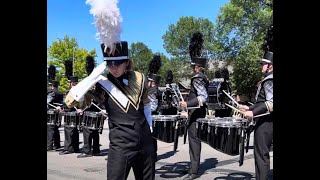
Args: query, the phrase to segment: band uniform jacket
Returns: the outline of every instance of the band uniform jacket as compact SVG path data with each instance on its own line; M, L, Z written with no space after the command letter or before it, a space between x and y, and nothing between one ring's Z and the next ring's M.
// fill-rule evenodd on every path
M48 92L47 95L47 103L49 103L54 106L58 106L53 103L63 104L63 94L59 91L56 89L53 90ZM49 109L53 109L53 107L49 105L48 106Z
M142 148L146 151L150 152L153 150L152 143L152 135L147 121L144 114L144 105L150 102L148 95L147 81L145 81L145 77L142 73L134 71L126 71L128 72L118 78L113 77L110 73L107 76L108 81L104 81L96 83L94 91L90 91L85 95L83 105L89 104L87 100L95 99L96 102L103 103L108 114L108 122L110 131L109 134L110 146L114 147L118 150L124 153L128 153ZM136 132L133 127L138 122L145 130Z
M191 84L190 93L188 94L187 101L187 107L189 110L189 115L190 119L189 124L195 121L196 121L197 118L201 117L205 117L206 113L206 110L207 106L205 102L207 101L208 93L207 93L209 82L207 78L202 72L198 73L191 78ZM198 99L200 94L204 99L202 104L200 100ZM200 93L196 90L199 89L200 89ZM197 89L194 87L197 86Z
M256 99L255 105L249 106L249 110L253 111L253 116L254 116L266 113L271 113L268 115L262 116L257 119L259 120L263 120L261 119L268 120L272 120L273 104L273 73L270 73L261 81L258 87L255 99Z

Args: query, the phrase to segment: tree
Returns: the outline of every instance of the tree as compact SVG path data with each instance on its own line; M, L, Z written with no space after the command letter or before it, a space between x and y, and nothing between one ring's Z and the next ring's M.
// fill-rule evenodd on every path
M146 74L148 73L148 64L151 59L152 59L153 55L152 51L143 43L141 42L136 42L138 43L133 43L130 45L129 52L129 57L133 60L134 66L134 70Z
M261 59L263 52L261 46L267 31L267 27L271 24L272 10L272 0L252 0L246 1L236 0L232 0L221 9L217 21L215 35L216 39L215 43L222 51L217 52L220 56L227 60L233 61L234 71L231 78L239 95L243 94L252 97L252 93L255 90L257 81L261 76L261 70L257 64L257 60Z
M65 71L64 62L67 60L73 60L74 57L74 75L78 76L80 81L81 80L87 76L86 70L85 69L86 57L87 55L91 55L93 57L97 57L95 49L89 52L85 49L80 48L75 38L68 38L70 37L66 36L65 35L63 39L59 39L59 37L57 41L52 42L52 45L47 48L48 54L48 58L47 62L48 66L52 64L56 66L57 70L56 80L58 80L60 84L60 89L64 94L69 88L69 84L66 77L65 76Z
M169 25L169 29L166 32L162 37L164 41L164 47L168 53L177 58L183 61L190 61L189 50L189 42L192 34L198 31L202 33L204 41L203 45L202 54L207 56L208 58L212 57L214 53L213 44L213 34L214 28L212 22L205 18L195 18L190 16L188 17L181 17L178 21L176 25L172 24Z

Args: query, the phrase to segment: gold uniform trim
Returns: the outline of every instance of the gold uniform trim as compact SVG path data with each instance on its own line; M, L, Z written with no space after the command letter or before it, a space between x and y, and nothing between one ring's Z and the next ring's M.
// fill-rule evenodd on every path
M103 89L107 92L109 96L123 111L127 113L130 106L130 104L137 110L138 110L140 102L141 102L141 97L143 93L145 79L144 74L134 71L128 71L128 85L124 86L123 85L119 85L115 88L117 88L128 98L128 102L124 108L119 101L118 102L117 97L113 96L108 90L103 87Z

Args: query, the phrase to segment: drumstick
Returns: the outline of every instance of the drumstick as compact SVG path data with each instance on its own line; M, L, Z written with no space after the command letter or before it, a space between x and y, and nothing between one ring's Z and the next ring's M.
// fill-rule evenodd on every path
M259 117L271 114L268 112L266 113L265 113L258 115L252 117L254 118Z
M239 105L239 103L235 100L227 93L223 90L222 91L235 103L238 107Z
M57 108L58 107L51 105L53 104L47 103L49 105L55 108L56 110Z
M243 114L245 112L243 112L236 108L226 103L224 104L226 105L234 110Z
M251 105L253 105L255 104L251 102L247 102Z
M93 102L91 103L101 111L104 111L94 103Z
M52 103L59 106L62 106L64 104L56 103Z

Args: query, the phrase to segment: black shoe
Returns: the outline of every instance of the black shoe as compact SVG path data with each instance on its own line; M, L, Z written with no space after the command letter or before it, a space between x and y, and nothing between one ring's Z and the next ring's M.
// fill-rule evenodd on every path
M91 154L81 153L81 154L76 157L78 158L82 158L89 157L93 156Z
M195 179L199 177L199 175L195 174L188 174L188 176L187 176L182 180L191 180Z
M53 147L54 150L57 150L61 148L61 146L57 146L59 147Z
M93 152L92 155L95 156L101 156L101 153L99 152Z
M47 151L53 151L53 148L47 148Z
M71 154L72 152L67 151L63 151L58 154L60 155Z

